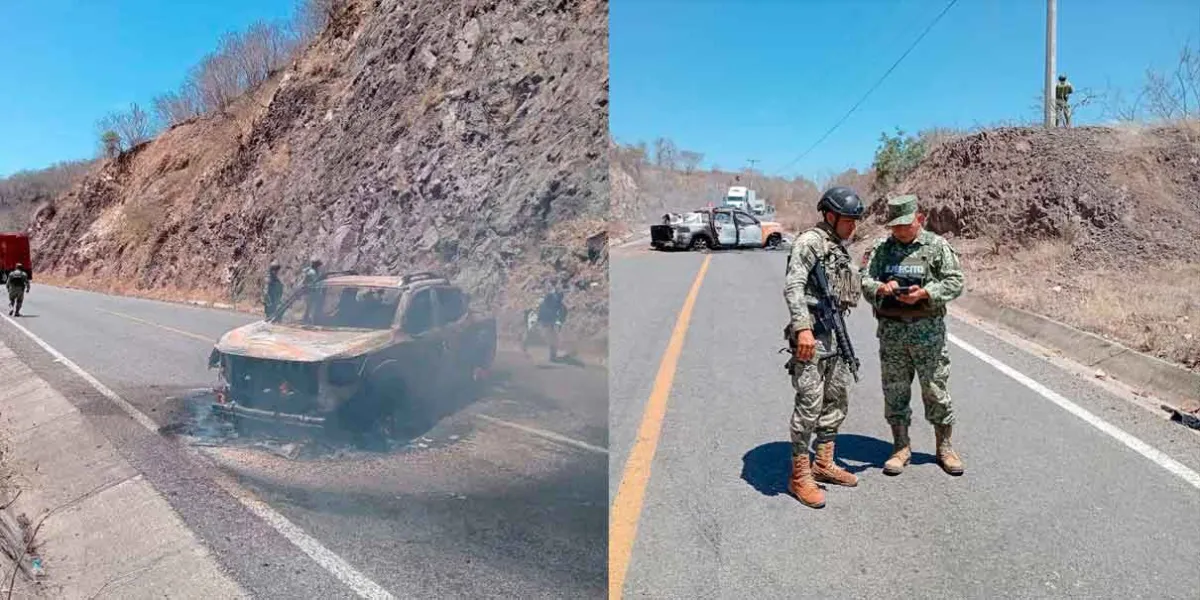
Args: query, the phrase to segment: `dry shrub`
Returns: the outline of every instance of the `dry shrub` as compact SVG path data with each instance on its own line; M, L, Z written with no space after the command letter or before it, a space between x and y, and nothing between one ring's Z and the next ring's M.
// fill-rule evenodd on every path
M1200 299L1195 297L1196 281L1200 281L1200 264L1165 262L1140 266L1136 281L1121 276L1108 269L1074 269L1070 244L1062 240L1049 240L1016 251L1008 260L993 260L990 255L971 252L971 246L958 248L963 253L969 291L999 303L1050 317L1086 331L1110 338L1137 350L1193 368L1200 368Z

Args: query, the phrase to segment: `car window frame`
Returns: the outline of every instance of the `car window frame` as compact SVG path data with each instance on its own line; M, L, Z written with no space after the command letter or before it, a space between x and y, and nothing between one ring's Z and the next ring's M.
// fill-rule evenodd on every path
M750 214L739 211L733 213L734 222L739 226L749 226L758 225L759 221ZM740 218L744 218L749 221L745 223L740 222Z
M437 327L446 327L459 324L466 320L469 315L469 300L465 291L455 286L449 285L439 285L433 287L436 317L435 322ZM461 303L461 311L457 318L452 321L444 322L443 314L442 293L453 293L459 296Z
M407 294L408 298L404 303L404 309L402 313L397 316L398 320L397 326L400 331L406 335L416 338L427 336L439 329L438 320L438 310L437 301L432 287L421 287L411 291ZM431 320L431 326L424 331L417 333L413 333L407 330L407 319L417 299L422 294L429 294L430 298Z

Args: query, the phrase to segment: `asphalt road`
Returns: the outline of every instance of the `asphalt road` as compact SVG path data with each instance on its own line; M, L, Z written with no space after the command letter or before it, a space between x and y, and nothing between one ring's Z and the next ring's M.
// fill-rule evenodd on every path
M355 592L214 483L214 478L230 478L394 597L601 597L605 591L607 371L600 368L554 364L507 353L498 359L495 386L484 396L458 409L406 447L380 453L310 446L296 458L281 457L290 447L254 438L219 436L203 414L216 375L205 367L213 341L227 330L255 320L250 316L208 309L35 285L18 322L162 426L157 434L146 429L7 322L0 322L0 338L79 408L165 497L217 556L224 568L258 598L353 598Z
M951 386L958 418L954 441L967 466L963 477L948 476L933 462L934 441L914 383L914 463L898 478L881 474L892 443L883 413L873 318L863 304L848 324L863 366L837 446L843 465L860 476L858 488L827 487L827 507L816 511L800 504L785 491L789 468L788 422L793 393L779 353L787 313L782 297L784 252L712 252L679 355L665 410L641 503L632 492L613 501L623 477L634 486L648 453L631 454L675 323L706 254L655 252L640 248L612 255L610 433L613 443L610 466L611 523L637 517L636 536L614 527L609 549L620 566L623 548L631 547L622 589L627 598L1200 598L1200 489L953 343ZM964 322L950 318L950 333L1194 471L1200 471L1200 436Z

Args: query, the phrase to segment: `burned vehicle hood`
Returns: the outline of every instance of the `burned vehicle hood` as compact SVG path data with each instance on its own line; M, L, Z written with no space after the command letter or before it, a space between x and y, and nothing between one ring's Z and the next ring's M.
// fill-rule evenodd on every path
M270 323L263 321L244 326L226 333L216 344L216 350L221 353L256 358L301 362L318 362L331 359L355 357L390 345L394 341L393 331L387 330L307 329Z

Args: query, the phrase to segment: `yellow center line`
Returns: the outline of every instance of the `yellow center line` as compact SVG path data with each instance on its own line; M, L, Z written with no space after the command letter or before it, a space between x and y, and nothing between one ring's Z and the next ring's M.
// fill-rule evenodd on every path
M153 322L141 319L127 314L97 308L96 310L136 322L168 331L191 338L209 343L213 343L215 340L211 338L190 332L173 328Z
M621 599L637 531L638 523L652 464L666 411L667 402L695 302L712 256L706 254L678 316L672 335L662 358L646 408L619 487L610 512L609 569L609 598L615 600Z

